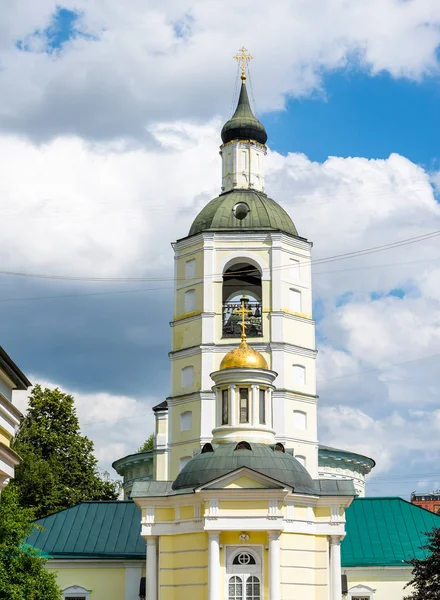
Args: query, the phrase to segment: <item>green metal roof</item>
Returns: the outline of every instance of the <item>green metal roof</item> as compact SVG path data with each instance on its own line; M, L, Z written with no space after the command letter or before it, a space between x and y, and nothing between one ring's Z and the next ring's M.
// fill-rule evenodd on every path
M297 492L316 494L313 481L307 470L289 453L275 450L267 444L255 443L250 444L251 449L237 449L237 443L213 445L214 451L202 452L191 459L180 472L172 486L175 491L186 488L196 488L241 468L246 467L291 487Z
M82 503L49 516L35 522L43 527L43 531L36 531L26 540L29 544L53 558L143 559L145 555L146 543L140 535L141 525L141 513L138 507L131 501L92 501Z
M346 512L346 528L347 534L342 543L342 567L391 566L405 566L405 561L414 557L419 558L426 556L425 551L419 548L427 541L424 532L430 531L434 527L440 527L440 516L408 502L400 498L393 497L371 498L356 498Z
M255 117L251 109L246 87L245 81L242 82L239 99L234 115L226 122L222 129L221 135L223 143L227 143L236 140L254 140L264 145L267 140L267 134L263 124Z
M298 236L294 223L288 214L279 204L262 192L249 189L236 189L224 193L209 202L195 218L189 232L190 236L207 230L258 231L266 231L270 230L281 231L294 236ZM235 205L240 202L248 204L250 210L246 217L242 219L236 218L233 211Z

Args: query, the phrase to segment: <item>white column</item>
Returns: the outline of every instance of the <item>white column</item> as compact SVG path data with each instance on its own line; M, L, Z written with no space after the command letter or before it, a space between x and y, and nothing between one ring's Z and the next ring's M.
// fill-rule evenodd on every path
M222 422L222 394L219 388L216 388L215 391L216 408L215 411L215 425L213 426L217 427L221 426Z
M158 600L157 587L157 536L149 536L147 539L146 562L146 588L147 600Z
M230 403L230 422L231 426L236 426L237 424L237 413L236 390L236 386L234 385L230 385L229 387Z
M280 532L268 532L269 542L269 600L280 600L280 541L279 543Z
M219 532L209 532L208 535L208 600L219 600L220 576L220 552L219 539L220 535Z
M254 426L258 426L259 422L259 386L255 385L251 386L252 391L252 395L251 396L252 400L252 404L251 411L252 409L251 424Z
M272 391L271 389L267 389L265 395L265 407L266 421L266 425L269 427L273 427L273 419L272 398Z
M341 553L340 549L341 537L339 536L330 536L330 555L331 577L331 583L332 589L331 600L342 600L342 592L341 569Z

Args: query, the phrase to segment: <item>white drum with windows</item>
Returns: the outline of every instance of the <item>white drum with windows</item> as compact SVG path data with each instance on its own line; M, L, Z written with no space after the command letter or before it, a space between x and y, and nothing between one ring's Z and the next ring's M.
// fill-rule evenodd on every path
M261 547L227 547L226 585L225 587L226 593L225 600L262 600L263 591L262 586L262 578Z

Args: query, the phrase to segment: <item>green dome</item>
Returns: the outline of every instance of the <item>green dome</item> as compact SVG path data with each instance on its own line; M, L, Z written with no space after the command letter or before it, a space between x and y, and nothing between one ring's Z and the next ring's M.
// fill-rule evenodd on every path
M237 443L215 445L212 451L203 451L188 462L179 474L171 487L175 490L189 488L193 489L234 471L242 467L247 467L293 488L295 492L312 494L317 493L312 478L306 469L289 453L274 449L269 445L258 443L250 444L251 449L237 449Z
M221 136L223 143L227 143L231 141L240 140L253 140L265 145L267 138L267 134L263 124L253 115L250 105L246 87L245 81L242 82L238 104L234 114L224 125L221 132Z
M220 195L208 203L197 216L193 222L189 232L189 236L208 230L240 230L249 231L270 230L281 231L296 236L298 235L295 225L286 211L277 203L262 192L248 189L235 189ZM244 217L238 218L234 213L234 207L239 203L246 203L250 209Z

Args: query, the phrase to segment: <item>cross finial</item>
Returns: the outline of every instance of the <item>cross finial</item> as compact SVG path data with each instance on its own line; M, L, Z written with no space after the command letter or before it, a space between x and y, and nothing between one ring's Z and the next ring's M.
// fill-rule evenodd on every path
M241 71L241 78L243 82L246 80L246 69L247 65L253 58L246 48L243 46L237 53L233 58L238 61Z
M246 296L241 297L241 308L236 311L241 315L241 321L240 325L242 330L241 337L242 342L246 342L246 329L245 316L249 315L249 313L252 313L252 310L246 308Z

